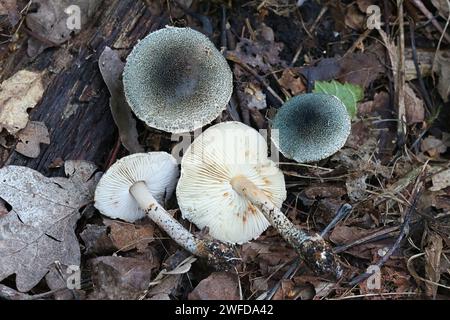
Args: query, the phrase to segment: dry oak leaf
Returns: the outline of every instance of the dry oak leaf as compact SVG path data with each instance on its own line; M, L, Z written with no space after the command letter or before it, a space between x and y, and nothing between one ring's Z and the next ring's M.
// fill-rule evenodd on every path
M80 265L80 250L78 241L74 231L76 223L80 216L79 209L92 200L94 185L96 181L92 178L97 168L92 164L84 162L79 162L66 161L66 170L72 173L69 178L48 178L36 171L26 167L16 166L8 166L0 169L0 198L6 201L12 208L9 213L0 217L0 281L11 275L16 274L16 285L19 291L26 292L32 289L48 272L57 260L64 265ZM90 172L87 176L88 167Z
M18 138L19 140L14 150L27 157L33 158L37 158L40 153L40 144L50 144L49 132L44 122L32 121L28 123L25 129L21 130L18 134Z
M87 23L88 19L95 13L102 0L34 0L33 2L37 4L38 8L36 12L29 13L26 18L27 27L32 31L36 38L31 37L28 42L28 55L33 57L39 54L47 48L60 45L67 41L71 38L72 33L76 33ZM79 7L80 21L80 25L76 26L77 14L77 9L73 10L74 6ZM36 39L44 39L43 43ZM74 24L72 29L71 23Z
M20 130L25 128L28 122L28 115L27 110L35 107L42 97L44 92L44 87L42 81L43 73L22 70L3 82L0 86L0 131L4 128L10 133L14 135Z
M103 223L110 228L109 238L110 238L114 247L121 251L121 252L125 252L136 249L140 252L145 250L149 243L151 243L154 239L154 229L153 224L149 223L143 224L142 225L127 223L126 222L104 219Z
M215 272L205 279L202 280L193 291L189 294L188 299L191 300L238 300L240 299L238 287L239 286L238 282L237 275L235 274L224 272Z

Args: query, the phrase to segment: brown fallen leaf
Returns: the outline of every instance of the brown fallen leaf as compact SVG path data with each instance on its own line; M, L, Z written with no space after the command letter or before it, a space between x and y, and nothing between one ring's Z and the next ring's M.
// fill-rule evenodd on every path
M267 108L266 95L262 91L262 87L257 83L251 82L239 83L237 90L237 93L241 106L249 109L253 109L262 110Z
M431 75L432 71L432 66L435 53L434 50L430 50L418 48L417 47L416 51L419 69L422 77L427 77ZM406 56L405 65L405 77L406 81L410 81L416 79L417 79L417 74L415 65L414 61L412 57L413 56L411 48L405 48L405 58Z
M26 25L32 32L35 37L31 37L28 42L28 56L34 57L42 52L47 48L61 45L70 39L73 33L77 33L81 30L70 26L70 18L75 20L79 19L81 29L87 22L89 17L93 15L101 3L101 0L35 0L33 1L38 7L36 12L29 13L26 18ZM80 10L80 16L75 16L78 12L73 12L65 11L71 6L77 6Z
M16 146L15 151L25 156L32 158L37 158L40 153L40 144L50 144L49 132L44 122L30 121L25 129L21 130L18 134L18 142Z
M385 72L384 67L381 63L376 53L372 52L368 52L364 53L355 53L349 54L344 57L327 58L322 60L314 66L305 66L298 69L309 81L327 81L336 79L343 83L349 83L362 86L363 88L367 88L372 82L380 77Z
M240 300L237 275L235 274L224 272L215 272L199 283L189 295L187 299L191 300Z
M110 228L109 238L111 239L112 243L116 249L122 252L126 252L135 249L139 251L143 251L154 239L154 228L153 224L149 223L138 225L114 220L104 219L103 223Z
M79 209L92 200L94 187L97 179L88 179L82 174L83 170L74 170L69 178L46 178L36 171L25 167L13 166L6 166L0 170L0 197L13 207L11 211L0 219L0 228L1 232L0 245L0 281L11 275L16 274L16 285L19 291L26 292L32 289L46 274L56 261L66 265L80 265L80 250L78 241L74 231L77 221L80 216ZM93 164L83 163L86 168L90 168L90 178L97 169ZM71 164L75 168L80 165ZM66 166L72 162L67 161Z
M0 0L0 15L6 14L8 17L9 22L12 27L16 26L17 24L20 20L20 15L18 11L17 5L17 1L15 0Z
M425 112L424 103L422 99L418 98L413 90L407 82L404 87L405 93L406 118L408 124L420 123L424 121L425 117Z
M136 126L136 122L133 117L131 109L126 100L122 81L121 79L123 70L125 65L121 60L117 51L114 51L106 46L99 59L99 67L103 78L111 94L110 105L113 118L118 128L121 142L130 153L138 153L144 151L143 147L139 144Z
M446 152L447 148L446 144L441 140L431 135L421 141L421 150L422 152L427 154L429 157L434 158L438 158L441 154Z
M90 260L91 272L91 276L95 290L87 299L130 300L135 300L144 295L151 281L152 270L158 266L149 261L137 259L114 256L105 256Z
M431 191L438 191L446 188L450 186L450 168L446 170L442 171L435 174L431 177L433 186L428 189Z
M356 4L354 4L347 7L347 11L345 17L345 22L346 26L352 29L357 30L361 30L364 26L365 19L365 15L363 15Z
M96 225L88 224L85 228L80 234L80 236L83 241L85 248L84 254L89 255L103 255L112 254L116 249L112 242L107 233L108 228L105 226Z
M280 59L279 55L284 46L283 43L277 42L274 41L274 34L272 29L263 23L259 28L255 30L256 39L254 40L243 38L237 43L235 50L229 51L227 54L231 56L236 60L241 61L247 65L252 67L263 73L269 73L272 67L279 66L285 66L285 62Z
M435 6L438 11L439 15L443 18L447 19L449 15L449 9L450 11L449 5L447 0L431 0L432 4Z
M283 71L282 75L279 80L279 84L284 88L287 90L289 90L292 95L295 96L306 91L306 87L303 82L301 77L296 68L287 68Z
M19 131L25 128L28 122L28 115L27 110L35 107L42 97L44 92L44 87L42 81L43 73L24 70L22 70L3 82L0 86L0 131L4 128L11 134L15 135Z
M450 51L440 51L436 53L435 62L433 66L433 72L437 75L438 79L437 89L440 95L444 102L449 102L450 86Z
M441 276L441 272L440 268L441 264L441 256L443 248L443 244L442 237L435 233L431 232L428 235L427 244L425 248L425 271L427 279L435 283L426 283L426 289L427 295L435 299L437 292L438 287L437 283L439 283Z

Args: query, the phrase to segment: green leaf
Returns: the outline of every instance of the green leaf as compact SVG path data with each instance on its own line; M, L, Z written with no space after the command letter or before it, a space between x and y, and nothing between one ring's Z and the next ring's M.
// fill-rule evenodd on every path
M357 103L364 98L363 87L348 83L343 84L335 80L331 81L315 81L315 87L313 92L318 93L324 93L333 95L339 98L343 102L346 107L348 112L353 119L356 115L357 111Z

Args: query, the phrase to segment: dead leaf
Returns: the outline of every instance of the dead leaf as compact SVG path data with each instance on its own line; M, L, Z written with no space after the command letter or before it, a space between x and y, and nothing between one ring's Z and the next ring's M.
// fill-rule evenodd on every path
M428 189L431 191L438 191L446 188L450 186L450 168L446 170L442 171L433 175L431 179L432 179L433 186Z
M104 219L104 224L110 228L109 236L113 244L118 250L122 252L126 252L135 249L139 251L143 251L154 239L154 228L153 224L149 223L144 224L140 225L127 223L114 220Z
M380 59L375 52L368 52L362 53L356 53L350 54L344 57L339 61L340 69L337 79L342 83L346 83L346 82L367 88L370 84L381 76L386 71L382 63L380 63ZM376 52L376 49L372 50Z
M323 184L319 184L321 185L314 185L307 187L304 191L305 195L309 198L311 199L326 198L339 198L346 194L346 192L344 188L338 186Z
M438 234L434 233L430 233L427 240L427 244L425 248L425 270L427 278L431 281L435 283L439 283L441 276L441 272L440 268L441 264L441 256L443 247L443 243L442 239ZM435 299L437 292L438 286L435 284L426 282L426 286L427 294Z
M191 300L240 300L238 285L237 275L225 272L215 272L199 283L189 295L187 299Z
M366 181L368 177L367 174L363 174L359 173L358 175L354 176L349 176L347 179L345 184L347 189L347 193L349 197L352 202L357 202L367 197L367 186Z
M7 215L0 218L0 228L2 237L0 241L0 281L11 275L16 273L16 285L19 291L26 292L32 289L46 274L56 260L65 265L80 265L80 253L79 244L74 231L76 223L80 216L78 209L92 200L94 179L87 181L80 177L78 171L74 171L74 175L67 178L46 178L36 171L25 167L13 166L6 166L0 170L0 197L10 204L12 209ZM95 165L89 164L92 174L96 169Z
M417 47L416 51L419 69L422 77L427 77L431 75L432 71L432 66L435 52L430 50L418 48ZM406 56L405 65L405 81L409 81L417 79L417 74L415 65L414 61L412 57L412 48L405 48L405 58Z
M33 57L41 53L47 48L61 45L71 38L72 33L77 33L81 30L69 25L69 20L72 13L65 11L71 6L78 6L80 9L80 17L81 29L86 24L88 20L96 11L102 0L33 0L38 6L37 12L27 14L26 22L27 26L33 33L36 37L28 39L28 56ZM45 41L40 41L41 38Z
M424 103L422 99L418 98L409 84L406 82L404 87L405 93L405 99L406 115L406 119L408 124L420 123L424 121L425 115Z
M14 135L20 130L25 128L28 122L28 115L27 110L35 107L42 97L44 92L44 89L42 81L43 73L22 70L3 82L0 86L0 131L4 128L10 133Z
M284 89L289 90L292 95L295 96L306 91L306 87L303 82L300 75L296 70L296 68L288 68L283 71L281 78L279 79L279 83Z
M422 140L421 143L421 150L423 153L427 153L431 158L438 158L441 154L446 152L447 148L447 147L443 141L433 136L428 136L428 137Z
M105 226L103 226L88 224L85 228L80 234L80 236L84 243L85 249L85 255L91 255L93 254L98 255L104 255L113 253L116 248L114 247L112 242L107 233L108 228Z
M435 6L438 11L440 16L445 19L447 19L449 15L449 9L450 11L449 5L447 0L431 0L432 4Z
M377 79L383 74L385 70L378 57L374 52L367 52L365 53L355 53L349 54L344 57L329 58L323 59L315 66L307 66L299 68L300 72L310 81L327 81L336 79L343 83L349 83L362 86L363 88L367 88L373 81Z
M362 14L355 3L347 8L347 10L345 18L345 22L346 26L352 29L357 30L361 30L364 26L365 19L365 15Z
M18 11L17 5L17 1L15 0L0 0L0 15L7 14L9 22L12 27L16 26L17 24L20 20L20 15Z
M436 53L435 62L433 66L433 71L438 77L438 81L437 88L440 95L444 102L449 102L450 86L450 51L440 51Z
M257 83L250 82L246 82L238 85L237 93L241 106L249 109L253 109L262 110L267 108L266 95L262 91L261 86Z
M131 109L126 100L123 85L121 78L125 63L121 61L121 60L117 52L106 46L99 59L99 67L103 78L111 94L110 105L113 118L118 128L121 141L125 148L132 153L138 153L144 151L143 147L139 144L136 126L136 122L133 117Z
M90 260L92 275L91 275L95 290L87 299L130 300L135 300L142 296L147 289L151 281L152 271L157 265L149 261L132 258L128 258L115 256L105 256Z
M256 38L254 41L243 37L237 44L236 49L227 53L235 59L244 63L249 66L255 68L262 73L266 73L270 72L271 67L280 66L285 66L285 62L280 59L279 55L284 46L283 43L277 42L274 41L274 34L272 29L263 23L255 32ZM238 65L234 67L240 68Z
M21 130L18 134L18 142L16 146L15 150L25 156L32 158L37 158L40 153L40 144L50 144L49 132L44 122L30 121L25 129Z

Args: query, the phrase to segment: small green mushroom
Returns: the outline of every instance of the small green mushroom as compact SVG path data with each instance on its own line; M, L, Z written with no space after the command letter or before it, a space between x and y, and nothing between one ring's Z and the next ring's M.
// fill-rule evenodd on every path
M138 43L128 57L123 76L125 94L128 102L137 117L150 126L161 130L174 133L189 132L208 124L218 117L225 108L231 98L233 87L233 77L229 65L223 56L206 36L201 33L189 28L167 27L150 34Z
M351 131L351 119L344 104L336 97L332 95L319 93L311 93L294 97L282 105L275 118L272 125L272 129L278 129L278 136L275 130L272 139L274 143L283 155L298 162L303 163L318 161L330 156L343 147Z

